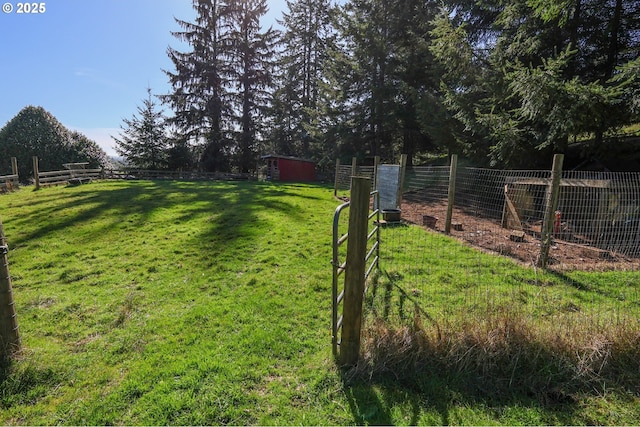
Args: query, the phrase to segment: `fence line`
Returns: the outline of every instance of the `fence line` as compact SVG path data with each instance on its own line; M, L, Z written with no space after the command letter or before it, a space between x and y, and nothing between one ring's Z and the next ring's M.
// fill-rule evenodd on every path
M607 265L631 263L632 269L640 260L640 173L615 173L564 171L560 180L559 199L552 230L554 240L551 252L551 266L570 268L586 263ZM471 168L459 168L456 178L457 183L452 215L454 226L451 234L476 246L530 263L537 261L544 216L548 209L547 198L551 181L551 172L543 170L514 171ZM449 167L417 167L408 172L403 201L403 218L421 226L427 216L435 217L437 222L433 229L443 231L445 226L449 173Z
M231 173L187 171L149 170L131 168L115 169L105 169L101 168L87 169L88 162L63 164L66 169L40 172L39 167L39 160L37 156L33 156L33 179L37 188L44 186L67 184L80 184L88 182L94 179L157 179L180 180L248 180L257 178L254 174L242 173ZM19 179L16 158L11 158L13 174L0 176L0 191L9 191L19 186Z
M371 179L373 189L375 185L376 170L376 166L368 166L356 165L355 170L353 165L342 165L337 162L336 169L336 173L334 189L334 195L338 196L342 192L350 190L351 180L351 176L356 176L365 177Z
M576 329L593 332L595 336L608 326L630 324L637 321L640 315L640 283L636 277L637 271L617 272L613 275L589 276L575 276L553 270L536 269L534 260L530 261L531 268L523 268L506 257L493 256L473 248L455 238L406 224L383 227L381 235L381 273L375 297L370 304L369 312L384 319L396 319L391 322L412 322L416 305L434 325L453 325L459 322L482 322L502 314L507 316L514 314L523 319L530 319L542 329L565 331L568 335Z
M0 358L12 357L21 347L19 330L16 313L11 280L9 269L8 252L8 248L1 219L0 220Z
M14 156L11 159L11 165L12 173L9 175L0 176L0 191L11 191L19 187L19 179L17 165L17 160Z
M383 227L381 237L381 274L376 297L369 304L368 313L387 319L394 314L402 321L412 321L414 304L435 324L471 321L484 322L500 313L516 313L524 319L532 319L538 328L570 334L578 329L596 334L609 326L633 324L640 317L640 282L637 277L640 266L640 173L615 173L564 171L558 181L558 203L552 218L548 269L537 268L545 215L550 209L549 197L552 175L550 170L527 170L513 171L458 167L449 234L445 232L448 203L450 167L425 167L407 170L402 207L402 224ZM573 270L618 271L599 275L577 275Z
M339 158L336 162L334 186L334 196L343 198L347 198L351 183L351 177L356 176L365 177L371 179L371 190L374 191L377 187L377 169L380 162L380 156L375 156L373 165L358 165L355 157L352 158L352 163L349 165L342 165Z
M14 189L18 188L19 184L19 178L17 174L14 174L10 175L0 176L0 191L11 191Z
M333 266L332 301L332 339L333 353L342 365L356 365L359 355L363 301L368 289L367 285L374 271L379 268L380 252L380 211L375 207L370 214L369 207L378 205L378 191L370 192L371 185L370 178L362 177L352 177L350 201L339 206L334 213L333 228L333 256L331 262ZM344 274L344 286L340 287L339 280ZM375 201L371 202L372 195Z
M42 172L38 172L38 179L41 186L65 184L79 184L89 182L94 179L98 179L102 177L103 169L79 169L77 170L65 170Z
M179 180L246 180L255 179L256 175L248 173L234 173L212 172L188 171L152 170L148 170L128 168L122 169L106 169L103 175L105 179L156 179Z

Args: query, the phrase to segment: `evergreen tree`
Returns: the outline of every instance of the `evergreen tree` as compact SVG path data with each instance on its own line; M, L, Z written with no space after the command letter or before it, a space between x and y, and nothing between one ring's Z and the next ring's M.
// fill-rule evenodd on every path
M328 63L327 76L340 100L339 115L347 115L339 121L348 123L341 134L342 152L364 156L380 155L384 158L390 159L398 156L401 151L411 155L416 151L427 148L431 143L425 124L421 123L427 102L435 97L439 81L437 69L433 67L432 56L428 48L430 43L430 22L436 11L436 2L407 0L350 0L336 16L336 27L340 36L331 52L331 59Z
M189 52L180 52L169 47L168 54L175 67L175 72L165 71L173 88L173 92L160 98L172 108L174 115L170 120L181 135L183 147L192 144L204 144L200 160L202 167L209 171L224 171L229 169L229 161L232 148L229 134L232 130L230 96L229 92L231 72L231 61L234 43L228 38L231 13L229 2L225 0L193 0L193 6L197 13L195 23L175 19L184 30L172 33L178 40L188 43L193 50Z
M394 29L393 44L395 58L393 75L396 81L396 113L399 127L398 136L400 147L394 150L408 155L408 165L412 164L414 155L420 152L429 151L453 150L453 142L449 129L444 122L450 118L443 114L442 101L439 89L441 70L430 51L432 22L439 10L435 1L397 0L394 4L394 11L391 24Z
M254 169L257 161L256 155L259 150L258 143L264 133L262 120L268 107L269 93L272 83L272 65L277 32L270 28L262 33L260 19L267 11L266 0L236 0L231 4L230 25L229 36L233 43L231 78L235 85L236 90L234 94L233 101L238 127L237 138L237 164L240 172L248 172Z
M391 19L393 2L378 0L351 0L345 4L342 13L338 15L338 26L346 51L343 58L351 62L348 66L349 73L343 76L335 75L334 78L345 78L348 83L344 105L349 109L355 132L351 144L361 155L391 157L393 152L391 131L398 127L394 113L394 83L392 72L395 51L393 52Z
M273 118L270 138L273 150L281 154L290 155L306 158L322 156L318 145L323 143L319 137L323 132L316 132L316 119L319 113L320 85L323 78L323 65L327 56L327 43L331 36L330 21L330 13L331 7L328 0L287 0L288 11L279 22L284 28L277 71L277 88L273 95L271 114Z
M624 80L617 77L618 69L630 60L638 57L640 42L637 13L640 2L633 0L567 0L559 2L548 0L479 1L457 0L437 20L433 34L436 39L432 50L445 68L446 102L450 110L466 129L465 142L469 153L485 156L495 165L532 167L536 158L546 165L551 152L564 152L572 136L589 133L595 136L596 145L601 145L605 135L632 120L630 99L624 87L633 85L631 76Z
M176 132L169 132L167 154L169 170L192 170L197 167L198 160L201 156L188 141L183 136Z
M148 97L143 102L143 106L137 106L138 116L135 113L131 119L123 119L125 127L121 126L122 131L119 138L112 137L117 144L115 148L116 152L125 158L128 165L136 168L156 170L167 168L167 139L165 129L165 119L162 111L157 109L157 105L152 98L151 89L147 88Z
M68 163L79 162L89 162L94 167L107 167L109 163L108 157L102 148L97 143L78 131L69 131L69 139L71 148Z

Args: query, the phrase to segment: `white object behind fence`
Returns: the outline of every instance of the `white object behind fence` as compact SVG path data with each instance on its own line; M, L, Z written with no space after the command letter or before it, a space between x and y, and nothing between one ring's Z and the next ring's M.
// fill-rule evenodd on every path
M379 196L380 204L379 209L398 209L398 197L400 189L400 179L401 167L398 165L391 165L385 164L378 166L376 179L377 189L379 192Z

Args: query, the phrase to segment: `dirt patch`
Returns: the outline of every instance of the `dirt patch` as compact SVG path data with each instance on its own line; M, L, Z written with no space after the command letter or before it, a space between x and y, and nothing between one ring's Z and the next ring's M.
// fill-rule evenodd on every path
M540 224L532 224L523 231L503 228L498 220L487 219L464 209L453 208L451 236L483 250L510 257L528 265L536 265L540 252ZM550 250L549 267L555 270L599 270L636 270L640 268L640 259L627 257L621 254L592 247L564 241L556 236ZM404 197L402 207L402 220L436 231L444 233L447 208L446 201L427 202ZM436 217L435 226L429 227L425 224L428 220L425 216Z

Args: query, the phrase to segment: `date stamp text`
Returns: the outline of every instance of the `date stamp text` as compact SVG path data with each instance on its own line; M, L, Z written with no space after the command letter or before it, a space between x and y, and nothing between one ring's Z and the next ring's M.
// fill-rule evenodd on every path
M18 2L16 3L6 2L2 4L2 10L5 14L9 14L13 13L18 14L45 14L47 9L46 2Z

